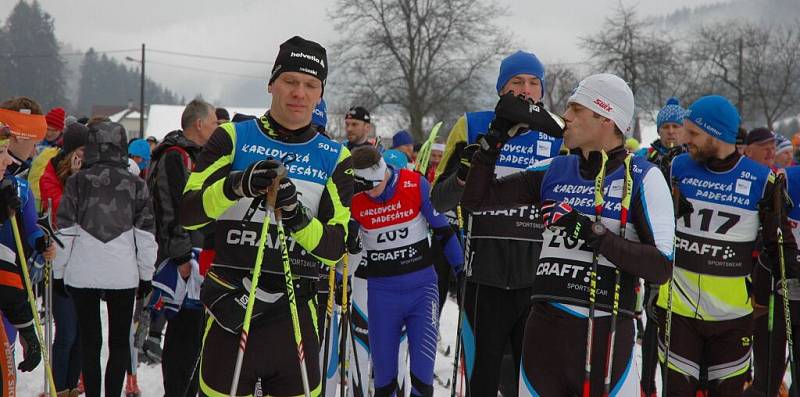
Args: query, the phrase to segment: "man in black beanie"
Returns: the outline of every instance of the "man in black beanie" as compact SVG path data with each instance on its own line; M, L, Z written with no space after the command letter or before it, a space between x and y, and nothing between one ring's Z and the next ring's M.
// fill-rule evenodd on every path
M272 95L271 107L262 117L219 125L204 147L186 184L181 203L181 223L187 230L195 230L213 222L215 257L203 284L200 299L211 315L204 336L201 363L199 369L201 395L229 395L247 300L264 220L264 198L284 161L288 175L280 181L275 208L280 211L287 239L288 256L294 278L295 305L304 347L304 361L311 395L318 395L320 386L319 345L314 322L316 286L320 265L333 266L344 254L353 188L350 154L346 147L318 133L311 123L313 111L322 98L327 71L326 50L317 43L294 36L281 45L269 81L268 90ZM296 396L304 393L281 255L276 226L268 227L257 291L241 374L234 395L252 395L259 377L264 395Z

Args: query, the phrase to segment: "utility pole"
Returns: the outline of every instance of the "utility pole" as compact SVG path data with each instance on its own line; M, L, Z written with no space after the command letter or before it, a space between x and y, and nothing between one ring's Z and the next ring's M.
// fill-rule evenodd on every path
M139 137L143 139L144 137L144 125L145 103L145 45L146 44L142 43L141 50L141 64L140 97L140 126Z
M744 102L743 93L742 83L743 75L743 38L740 36L738 40L738 57L737 80L737 109L740 115L743 114L743 100Z

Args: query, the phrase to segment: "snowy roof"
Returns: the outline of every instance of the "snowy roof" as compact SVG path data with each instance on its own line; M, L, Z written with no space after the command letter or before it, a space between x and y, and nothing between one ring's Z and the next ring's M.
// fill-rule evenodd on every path
M160 140L162 139L170 132L181 128L181 116L185 107L184 105L170 105L154 104L149 107L147 119L147 124L145 136L153 136ZM259 116L265 112L265 108L250 108L230 106L218 106L227 109L231 117L238 113Z
M139 120L140 114L138 110L130 109L125 109L107 117L113 122L119 122L123 119L132 119Z

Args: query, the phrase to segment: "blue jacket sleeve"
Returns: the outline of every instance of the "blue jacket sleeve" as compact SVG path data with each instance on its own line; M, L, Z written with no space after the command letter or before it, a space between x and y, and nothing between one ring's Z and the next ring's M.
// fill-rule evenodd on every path
M456 273L459 273L464 263L463 251L456 235L445 217L434 209L430 199L430 186L428 181L424 178L420 178L421 210L432 230L435 238L442 247L447 261Z
M23 185L23 189L21 189L20 194L23 205L21 209L22 225L23 229L21 232L25 234L24 238L26 242L31 249L34 249L36 245L36 240L45 235L44 232L38 227L37 222L38 218L35 206L35 200L32 191L25 185Z

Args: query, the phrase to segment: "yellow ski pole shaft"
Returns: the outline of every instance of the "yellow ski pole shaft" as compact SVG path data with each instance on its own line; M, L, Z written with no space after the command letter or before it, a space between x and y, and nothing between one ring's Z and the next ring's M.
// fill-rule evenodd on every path
M274 213L274 206L280 181L286 174L285 168L280 167L277 172L278 174L268 192L266 211L262 226L256 258L253 271L253 275L247 303L245 311L245 315L240 337L239 347L229 394L230 397L235 397L241 373L241 369L246 348L254 304L260 276L265 244L269 228L270 221L273 217Z
M346 396L346 381L349 362L348 363L346 347L347 347L348 323L348 299L347 295L348 281L348 255L346 252L343 258L343 270L342 293L342 312L341 321L342 331L340 335L341 340L340 359L342 364L340 366L340 396Z
M43 346L43 331L36 306L35 298L33 293L29 271L16 218L13 214L9 219L11 223L16 246L23 274L28 299L33 315L35 331L41 347L42 360L45 366L45 370L48 381L51 397L58 397L53 378L52 368L50 364L48 351L46 346Z
M326 391L329 354L330 350L328 346L332 346L330 340L333 315L333 308L335 297L335 281L336 271L335 266L329 266L328 283L328 294L326 312L324 337L323 341L324 345L322 375L321 396L325 396Z
M310 397L310 390L308 376L305 361L304 347L302 337L300 326L292 272L288 254L288 249L286 243L286 238L279 211L272 211L275 217L281 249L281 253L288 297L289 301L290 311L301 373L303 388L305 397ZM274 206L274 198L272 202Z

